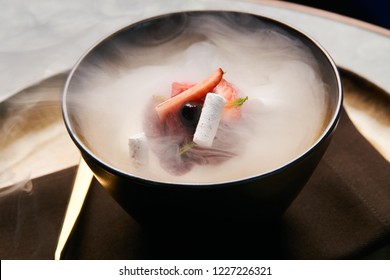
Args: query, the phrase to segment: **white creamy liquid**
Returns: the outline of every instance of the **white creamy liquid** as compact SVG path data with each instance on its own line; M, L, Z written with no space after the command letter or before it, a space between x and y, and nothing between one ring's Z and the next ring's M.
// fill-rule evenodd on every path
M201 19L197 24L198 28L204 36L193 40L183 36L156 47L124 49L117 47L124 57L122 65L116 69L108 63L106 68L91 70L84 84L83 90L77 93L77 97L81 102L77 106L76 118L88 147L99 158L118 169L131 174L156 181L190 183L209 183L240 179L271 171L288 163L309 149L323 132L328 105L326 87L318 76L318 66L311 54L300 42L270 30L262 30L249 34L224 25L209 19ZM252 123L249 130L246 126L240 131L243 135L237 156L217 166L208 165L195 167L187 174L180 176L174 176L162 169L155 155L150 150L148 165L138 169L132 168L128 148L128 138L143 131L142 123L146 107L153 95L169 96L172 82L197 83L220 67L225 71L224 78L234 86L240 97L249 96L248 100L242 107L242 117Z

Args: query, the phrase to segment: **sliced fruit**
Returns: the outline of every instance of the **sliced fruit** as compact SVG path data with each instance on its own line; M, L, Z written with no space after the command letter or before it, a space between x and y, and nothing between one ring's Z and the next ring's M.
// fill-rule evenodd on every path
M201 82L179 94L157 105L155 109L160 119L163 120L168 114L177 111L185 103L189 101L194 101L202 99L206 94L210 92L218 85L221 80L223 76L223 72L221 68L218 68L217 70L204 80Z
M187 128L194 132L198 122L202 110L203 104L200 102L192 101L184 104L179 111L179 117L183 125Z
M173 82L171 86L171 97L173 97L179 94L192 87L196 85L197 84L191 84L185 83Z
M215 89L215 93L220 95L228 102L235 100L237 97L237 93L235 89L231 86L231 84L224 79L221 79L221 80Z
M224 97L227 102L224 109L222 113L222 120L227 122L231 121L235 121L239 119L240 119L241 113L241 108L240 108L248 98L238 98L238 95L236 91L229 82L222 78L220 82L215 89L215 93L220 95Z

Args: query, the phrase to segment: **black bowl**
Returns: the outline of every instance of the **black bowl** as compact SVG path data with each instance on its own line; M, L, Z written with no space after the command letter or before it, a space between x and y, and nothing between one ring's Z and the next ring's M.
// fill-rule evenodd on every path
M339 119L342 102L342 89L337 67L324 49L311 38L292 27L275 20L256 15L238 12L218 11L191 11L162 15L130 25L112 34L95 45L80 59L71 72L64 88L63 103L63 113L65 124L72 139L80 150L83 157L101 184L124 209L141 224L147 226L161 226L177 228L197 227L201 225L230 226L237 224L250 224L277 219L286 209L298 194L310 177L327 148ZM101 157L89 146L89 142L78 122L77 117L78 112L83 105L83 99L77 93L89 85L85 81L107 68L114 69L127 66L132 61L123 59L123 52L117 50L116 46L119 42L124 47L158 47L186 31L196 17L209 17L250 30L275 28L284 34L302 42L314 56L318 64L321 77L327 85L328 93L327 118L324 131L311 147L297 157L281 166L268 172L236 180L204 184L163 182L139 177L119 169ZM81 100L81 105L74 106L75 102ZM108 76L115 72L110 70Z

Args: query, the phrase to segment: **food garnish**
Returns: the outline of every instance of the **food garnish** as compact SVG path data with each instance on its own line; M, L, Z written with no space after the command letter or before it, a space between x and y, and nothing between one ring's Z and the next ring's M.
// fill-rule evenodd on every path
M181 155L187 152L191 149L196 145L196 143L192 141L193 142L190 142L186 144L181 147L180 146L179 153Z
M236 99L226 103L225 107L227 108L238 107L242 106L248 99L248 96L244 97L246 98L236 98Z

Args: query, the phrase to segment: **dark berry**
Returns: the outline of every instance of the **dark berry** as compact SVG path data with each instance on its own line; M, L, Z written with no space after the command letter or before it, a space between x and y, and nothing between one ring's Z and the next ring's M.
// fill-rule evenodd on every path
M179 116L182 123L185 127L191 130L195 130L198 123L202 108L203 104L200 102L191 101L193 102L188 102L183 105L180 109L179 112Z

